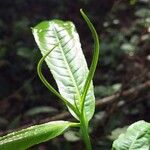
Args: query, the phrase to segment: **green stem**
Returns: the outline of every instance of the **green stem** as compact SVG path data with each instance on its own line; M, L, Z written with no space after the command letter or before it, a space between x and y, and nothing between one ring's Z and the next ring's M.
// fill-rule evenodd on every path
M92 150L92 147L89 135L89 124L85 119L84 115L81 116L80 124L80 128L82 133L82 137L86 147L86 150Z
M80 126L82 133L83 139L86 146L86 150L92 150L92 148L89 135L89 121L86 120L87 117L85 115L85 109L84 111L85 105L84 106L85 102L85 101L87 94L88 91L92 81L96 68L98 62L99 54L99 40L98 35L93 25L89 19L86 15L82 10L81 8L80 11L80 12L83 18L86 22L90 30L91 30L92 36L94 40L94 50L93 57L89 72L83 89L84 89L82 94L81 101L81 105L80 122Z
M61 100L62 100L63 103L71 108L78 117L78 113L79 114L78 110L76 110L76 108L68 101L57 92L50 84L46 79L42 73L42 65L45 59L50 53L54 49L59 45L57 44L43 56L38 63L37 68L37 72L39 77L46 87L54 94Z
M90 86L92 80L95 72L99 57L99 48L100 48L99 44L99 40L98 35L93 25L89 19L86 15L82 10L81 8L80 11L80 12L82 16L86 22L92 34L92 36L94 40L94 51L92 61L88 75L85 83L84 88L82 95L81 102L81 114L83 111L84 105L86 96Z

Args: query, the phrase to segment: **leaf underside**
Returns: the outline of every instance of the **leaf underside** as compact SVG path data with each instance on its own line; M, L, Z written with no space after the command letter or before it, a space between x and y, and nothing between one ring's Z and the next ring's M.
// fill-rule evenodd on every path
M84 55L82 51L80 42L78 34L76 31L75 27L72 22L68 21L54 20L50 21L45 21L39 24L34 28L33 29L33 34L35 38L35 40L39 47L43 56L56 45L58 44L58 45L46 58L46 62L57 84L60 94L80 111L81 109L81 98L85 82L89 71L87 65ZM95 100L93 88L93 84L91 82L91 84L86 97L84 106L86 117L87 115L87 121L91 119L93 115L95 107ZM78 118L71 109L69 109L71 113L74 117L78 119Z
M127 132L125 134L121 134L118 138L118 139L113 142L113 146L112 150L150 150L150 123L148 123L144 121L139 121L135 123L128 127Z
M57 136L61 134L67 129L69 128L72 123L67 121L54 121L52 122L51 122L39 125L32 126L28 128L15 132L14 132L2 137L0 137L0 150L16 150L14 149L20 150L24 150L34 145L38 144L42 142L44 142L56 137Z

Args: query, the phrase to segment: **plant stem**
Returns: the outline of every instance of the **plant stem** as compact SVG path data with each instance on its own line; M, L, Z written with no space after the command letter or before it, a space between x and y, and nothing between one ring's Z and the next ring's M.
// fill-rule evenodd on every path
M88 128L89 130L89 125L87 121L86 123L85 117L82 115L80 122L81 120L80 125L80 126L82 133L82 137L86 147L86 150L92 150L91 141L90 140L89 133Z

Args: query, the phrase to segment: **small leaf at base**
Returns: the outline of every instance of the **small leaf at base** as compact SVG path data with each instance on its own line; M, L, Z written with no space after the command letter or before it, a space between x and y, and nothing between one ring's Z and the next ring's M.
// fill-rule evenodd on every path
M34 145L38 144L42 142L44 142L56 137L57 136L61 134L71 126L77 125L74 123L66 121L52 121L54 122L50 122L39 125L32 126L28 128L15 132L14 132L2 137L0 137L0 149L3 150L15 150L17 147L17 150L24 150Z

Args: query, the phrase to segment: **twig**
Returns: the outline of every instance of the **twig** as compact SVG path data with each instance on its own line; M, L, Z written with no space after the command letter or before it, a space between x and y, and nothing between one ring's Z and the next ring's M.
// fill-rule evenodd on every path
M110 104L114 102L117 102L119 97L124 97L122 98L128 97L132 95L132 98L134 95L134 98L138 96L142 91L147 89L150 88L150 81L146 81L146 82L141 84L129 89L130 90L123 91L121 95L119 94L121 93L117 93L111 96L106 97L101 99L96 100L96 108L104 107L105 106ZM40 123L49 122L47 121L62 120L68 118L71 116L70 113L69 113L65 111L65 112L60 113L52 117L49 117L44 119L39 122ZM0 134L5 134L9 132L16 131L16 129L12 129L14 130L7 131ZM18 129L20 129L25 128L31 125L31 124L27 125L26 125ZM130 101L130 98L128 98L127 101Z
M146 81L146 82L141 84L129 89L130 90L123 91L121 95L119 94L121 93L117 93L111 96L106 97L101 99L96 100L96 108L102 107L106 105L108 105L119 100L117 99L120 97L128 97L132 95L132 97L135 96L135 97L142 91L146 89L150 88L150 81ZM66 112L62 112L64 113L58 114L50 118L47 118L41 121L42 122L50 121L54 120L58 120L65 119L71 116L70 113Z
M96 101L96 107L101 107L105 105L107 105L114 102L115 101L121 96L123 97L127 97L132 95L133 97L133 95L136 96L140 93L139 92L145 89L150 88L150 81L146 81L146 82L139 85L135 87L128 89L130 90L123 91L121 95L119 94L121 93L117 93L111 96L100 99Z

